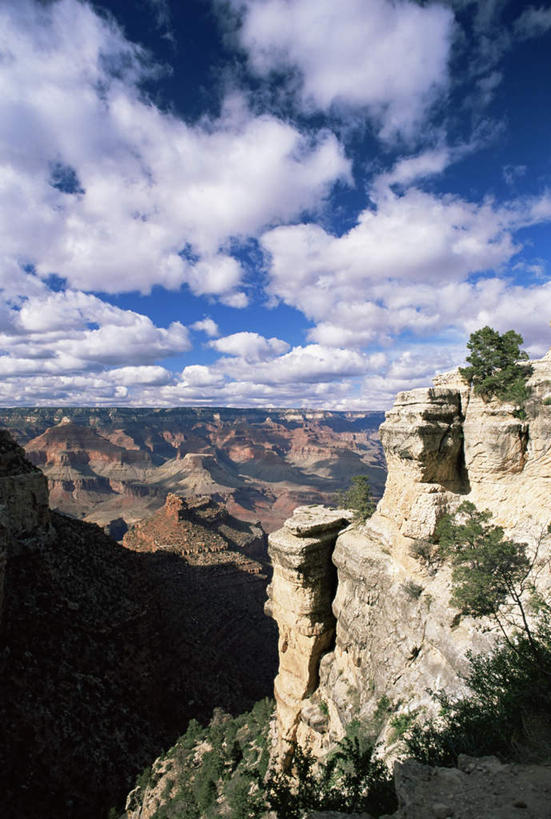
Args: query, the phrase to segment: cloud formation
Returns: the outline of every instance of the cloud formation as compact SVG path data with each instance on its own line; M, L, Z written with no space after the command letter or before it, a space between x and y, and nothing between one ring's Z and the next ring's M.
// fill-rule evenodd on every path
M453 13L441 4L420 5L410 0L371 0L367 3L362 0L298 0L232 0L234 6L241 10L243 20L239 35L241 45L247 51L251 68L263 77L273 71L289 71L298 73L300 100L307 110L337 110L364 109L377 124L382 138L389 139L398 135L408 137L418 128L434 100L446 90L448 82L448 62L453 29Z
M487 183L461 179L460 163L501 132L486 115L508 73L501 57L520 41L551 30L548 10L533 5L505 24L504 3L420 2L399 0L230 0L239 20L227 44L239 47L212 88L210 114L181 117L176 106L162 108L155 93L164 71L142 47L129 41L115 19L84 0L3 0L0 15L0 402L10 404L172 404L285 405L362 409L387 406L396 390L428 383L434 372L461 363L466 335L484 324L522 331L530 354L539 355L547 349L551 291L541 248L530 249L530 229L551 221L551 193L530 184L532 158L506 152L497 162L496 191L507 185L509 200L476 194ZM147 25L157 20L156 40L179 36L165 0L148 0ZM161 303L190 327L167 317L154 300L160 286L176 292ZM470 127L450 133L452 118L463 119L473 116ZM469 56L468 68L457 77L449 73ZM460 29L468 14L473 42ZM198 341L191 357L190 330ZM460 106L450 113L450 98Z
M45 6L31 0L4 3L0 11L3 56L0 74L0 143L3 159L0 211L13 217L0 222L0 246L7 259L32 264L41 278L55 272L75 288L113 293L138 289L146 294L155 283L174 290L186 282L195 294L220 295L235 306L246 306L246 296L238 290L243 273L239 262L227 252L230 238L255 235L264 225L290 220L308 208L317 207L335 181L349 176L349 164L335 136L327 131L304 135L290 124L268 114L254 115L238 92L227 98L220 117L191 124L159 109L144 95L140 84L157 69L142 48L128 41L112 19L98 16L91 7L76 0L61 0Z
M373 343L387 344L405 330L423 336L453 328L462 333L488 321L485 317L491 311L493 323L501 330L509 311L506 307L516 289L490 271L498 271L520 251L521 245L515 241L514 233L523 226L551 221L551 199L546 195L530 199L521 199L499 206L490 199L477 204L457 196L432 194L413 187L398 195L378 180L373 189L375 207L364 210L353 228L340 237L312 223L278 227L264 234L261 241L269 259L270 290L274 296L303 312L315 325L309 332L309 339L321 345L342 347L361 348ZM549 307L547 287L541 285L521 290L540 312ZM406 162L400 162L386 178L389 182L413 177Z

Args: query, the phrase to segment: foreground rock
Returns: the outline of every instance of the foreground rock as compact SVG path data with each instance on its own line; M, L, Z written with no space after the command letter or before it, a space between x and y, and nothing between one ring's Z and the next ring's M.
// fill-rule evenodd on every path
M279 672L274 684L278 723L278 754L285 764L293 748L302 711L308 709L309 720L317 720L320 730L326 719L319 706L309 699L319 684L319 668L321 655L334 643L335 619L331 607L336 585L336 573L330 559L339 531L350 523L354 514L343 510L329 510L322 507L298 507L283 528L269 537L269 552L275 569L265 609L277 622L279 631Z
M551 814L551 764L543 765L502 764L496 757L475 758L461 755L457 768L433 768L411 760L395 764L395 785L400 807L391 819L489 819L547 819Z
M474 758L462 755L456 768L430 767L410 759L395 764L394 779L399 808L396 812L381 819L521 819L548 819L551 815L551 764L540 765L503 764L495 757ZM309 819L343 819L347 816L351 819L370 819L368 814L346 814L330 812L316 812L309 815Z
M517 418L513 406L494 401L484 404L455 372L435 379L435 386L399 394L380 431L388 467L386 489L373 517L363 526L356 525L324 534L324 512L311 508L309 527L313 534L318 519L317 545L292 533L292 520L270 537L274 574L269 607L280 628L280 666L275 688L279 731L278 752L284 757L293 738L322 755L342 737L348 724L359 718L365 730L383 741L388 754L396 753L400 735L410 722L437 709L429 690L445 689L450 694L461 694L465 688L460 675L467 670L466 653L488 651L497 636L492 623L463 616L450 606L450 571L432 561L435 528L442 514L454 511L464 499L492 512L494 522L505 527L507 534L534 547L540 537L538 584L549 595L551 577L548 568L551 540L546 530L551 518L548 500L551 489L551 407L548 403L551 381L551 354L533 362L532 395L526 407L526 418ZM288 621L286 612L293 612L295 627Z

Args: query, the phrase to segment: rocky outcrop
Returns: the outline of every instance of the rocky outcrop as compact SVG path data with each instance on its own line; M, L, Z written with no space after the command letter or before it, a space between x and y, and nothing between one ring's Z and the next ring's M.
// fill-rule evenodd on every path
M274 568L273 579L268 591L268 600L265 609L277 622L279 630L279 672L273 684L277 706L279 755L285 760L294 745L302 708L307 706L306 701L318 686L320 657L334 645L335 619L330 609L336 585L336 574L330 559L338 532L350 523L352 514L344 510L334 511L315 506L297 508L283 528L269 537L269 552Z
M505 527L507 534L529 544L529 549L541 538L539 558L550 558L548 527L551 517L548 501L551 485L551 408L546 401L551 389L551 354L533 363L532 394L521 419L513 406L495 400L485 403L462 381L457 371L436 378L433 387L400 393L380 430L388 468L386 489L373 517L363 525L350 526L339 534L334 545L312 550L306 575L297 569L291 582L272 585L270 607L280 626L280 669L276 684L280 753L294 737L321 755L342 736L351 720L359 718L368 732L378 735L390 753L404 724L436 708L428 690L444 688L451 694L462 692L461 673L466 670L466 652L487 650L496 638L490 623L463 616L450 606L450 572L446 566L438 568L430 562L430 552L438 519L467 500L493 513L493 521ZM293 626L281 612L295 612L287 618L300 623L305 600L324 600L324 623L334 622L334 643L328 636L322 648L313 654L309 642L295 640L291 663L286 646ZM275 577L289 575L286 544L295 542L287 524L270 538ZM548 564L539 571L539 582L549 591L551 579ZM319 633L328 634L333 626L322 626ZM323 513L310 510L313 526L317 515ZM335 587L333 564L338 572Z
M224 505L218 503L208 496L193 496L186 498L169 492L164 507L149 518L137 524L128 531L123 539L123 544L128 548L138 551L152 552L163 550L182 555L201 563L201 557L230 550L266 561L266 536L261 526L240 521L230 515ZM206 563L212 561L213 557L206 557Z

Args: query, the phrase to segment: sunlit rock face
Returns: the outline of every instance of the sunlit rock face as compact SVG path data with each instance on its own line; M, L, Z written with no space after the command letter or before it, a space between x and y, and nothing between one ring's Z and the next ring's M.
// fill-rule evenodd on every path
M307 536L297 537L291 520L270 537L274 574L269 606L280 628L280 668L275 687L279 727L278 752L284 756L293 740L309 745L320 755L343 736L347 725L356 718L381 738L390 754L398 736L392 721L397 714L428 714L436 707L428 689L460 693L464 686L460 675L467 669L466 652L488 650L496 639L492 623L463 616L450 605L450 570L447 566L437 568L419 557L419 543L432 544L438 521L445 512L454 512L464 499L492 512L494 522L504 527L508 535L527 543L532 550L539 539L539 557L550 557L550 539L547 533L551 512L548 501L551 488L551 408L544 400L551 395L551 354L533 363L532 394L525 408L526 418L518 418L514 406L494 400L486 403L460 378L458 371L436 377L432 387L400 393L380 429L388 470L385 492L372 518L364 524L344 525L336 537L322 534L326 510L313 507L300 513L310 517L310 533L318 520L318 542L311 546ZM541 570L537 582L551 587L550 572Z
M299 507L281 530L269 536L269 552L274 568L265 611L277 621L279 632L279 672L274 685L277 704L279 753L285 759L292 748L304 701L318 688L320 657L334 644L335 620L331 607L336 584L336 571L330 559L338 532L351 521L351 515L343 510L331 511L324 507Z

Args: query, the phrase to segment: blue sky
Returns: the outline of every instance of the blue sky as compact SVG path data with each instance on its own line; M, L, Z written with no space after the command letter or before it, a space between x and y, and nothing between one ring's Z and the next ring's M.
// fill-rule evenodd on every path
M551 345L551 230L551 4L496 0L429 2L402 0L121 0L87 3L76 0L4 0L0 6L0 402L4 405L160 405L294 406L357 410L387 408L396 391L428 384L432 375L462 363L468 333L484 325L521 331L531 356L543 355Z

